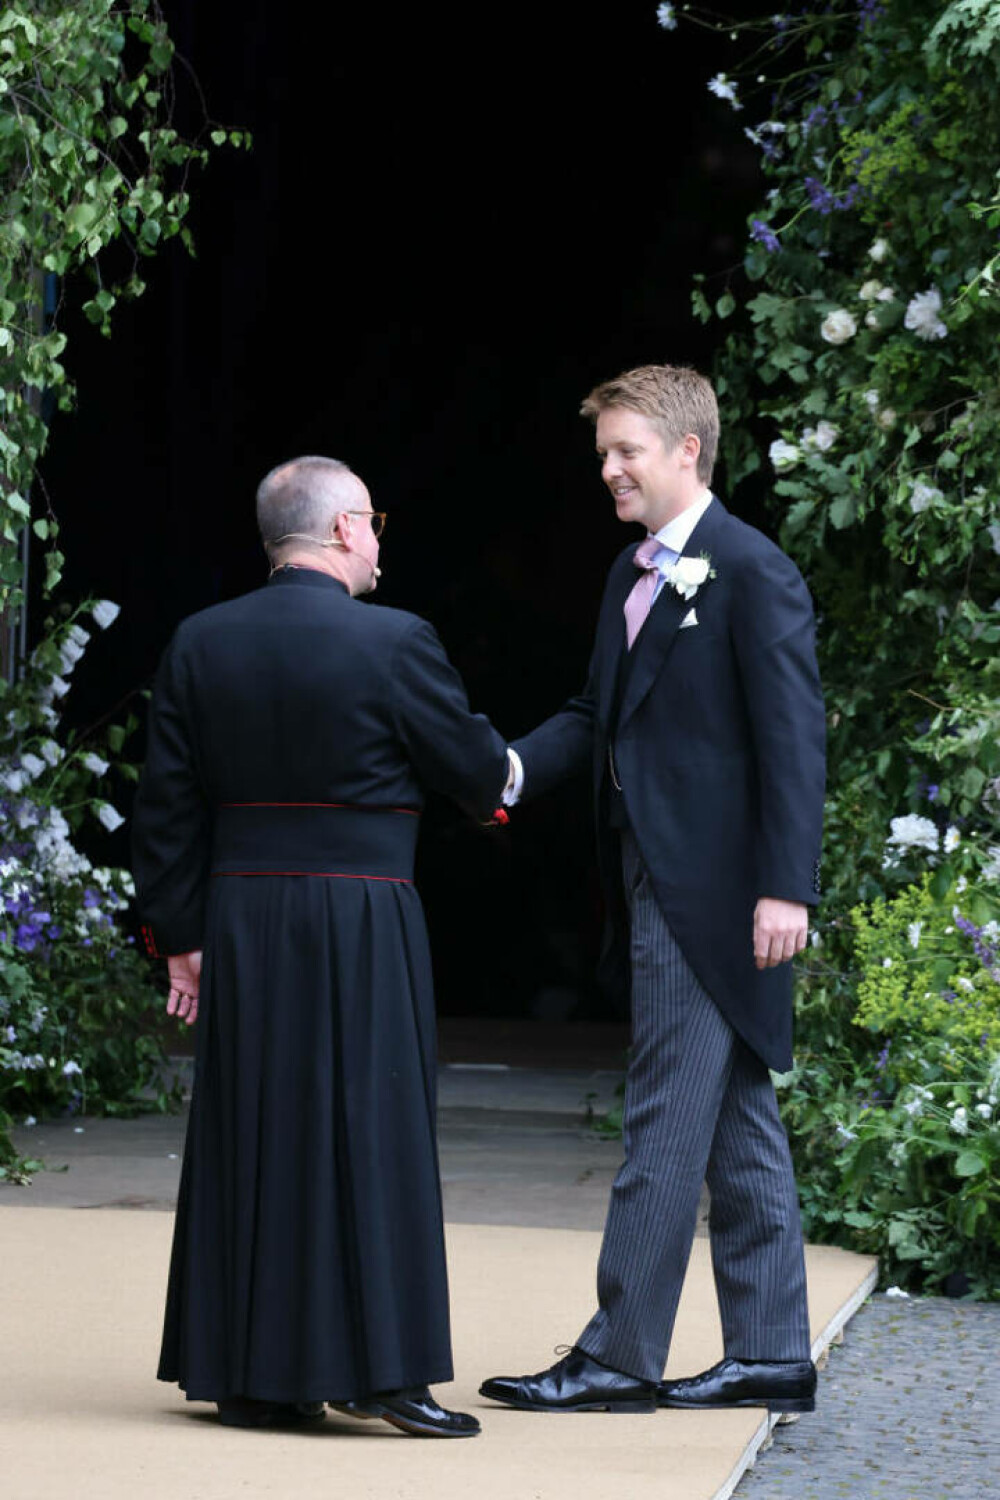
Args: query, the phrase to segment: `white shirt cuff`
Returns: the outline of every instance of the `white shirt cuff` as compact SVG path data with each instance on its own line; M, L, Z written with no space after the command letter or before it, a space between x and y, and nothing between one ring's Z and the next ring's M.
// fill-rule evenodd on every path
M507 752L510 765L510 775L502 794L502 804L507 807L513 806L518 802L522 792L524 777L523 764L518 754L512 748L508 747Z

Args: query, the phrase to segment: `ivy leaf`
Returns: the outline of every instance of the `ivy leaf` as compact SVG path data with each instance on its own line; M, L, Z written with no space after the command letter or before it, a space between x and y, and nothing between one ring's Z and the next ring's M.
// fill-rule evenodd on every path
M989 1162L979 1153L970 1149L966 1149L959 1154L954 1163L953 1169L956 1175L962 1177L972 1177L989 1168Z
M736 299L730 292L726 292L720 297L716 303L715 311L721 319L726 319L732 314L736 307Z

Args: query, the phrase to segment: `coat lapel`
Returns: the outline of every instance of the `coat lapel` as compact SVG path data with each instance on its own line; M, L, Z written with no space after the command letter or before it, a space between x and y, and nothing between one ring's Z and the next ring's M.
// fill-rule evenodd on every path
M691 607L697 604L708 586L706 581L694 599L686 599L668 583L663 586L633 647L635 658L620 710L618 725L622 727L640 705L663 668L677 635L681 622ZM716 497L698 522L680 556L697 556L704 552L711 554L711 543L728 513Z

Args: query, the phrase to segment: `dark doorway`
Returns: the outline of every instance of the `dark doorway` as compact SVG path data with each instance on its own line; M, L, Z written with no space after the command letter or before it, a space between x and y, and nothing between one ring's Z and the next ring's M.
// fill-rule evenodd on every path
M707 93L707 78L732 62L711 34L659 29L651 0L632 0L586 12L568 4L443 8L171 1L164 6L178 48L196 73L214 119L253 131L253 152L221 151L194 190L195 262L174 245L150 269L150 291L119 317L111 342L74 325L71 374L79 383L78 413L57 419L43 474L62 524L69 596L93 591L122 603L123 618L82 665L69 710L81 724L147 683L172 628L187 613L260 584L264 570L251 519L254 485L271 465L298 452L330 453L351 463L390 516L378 600L430 617L466 681L471 701L511 737L531 727L582 685L605 570L628 536L613 518L577 406L591 385L633 364L663 360L708 366L713 338L689 313L692 272L720 278L739 264L759 176L738 115ZM488 833L436 803L426 817L420 875L436 956L440 1009L446 1014L602 1020L610 1014L591 980L600 918L587 787L581 784L517 813L511 830ZM181 83L181 123L196 123L195 93Z

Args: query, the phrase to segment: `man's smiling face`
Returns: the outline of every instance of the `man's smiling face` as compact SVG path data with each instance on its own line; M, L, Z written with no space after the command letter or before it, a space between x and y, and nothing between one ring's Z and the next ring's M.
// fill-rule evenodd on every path
M623 407L609 407L599 413L596 426L596 448L602 464L602 477L614 499L619 520L643 524L651 533L660 530L685 504L684 478L690 479L690 461L685 462L685 446L683 442L668 450L657 424L644 415Z

